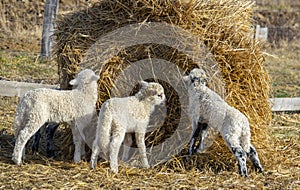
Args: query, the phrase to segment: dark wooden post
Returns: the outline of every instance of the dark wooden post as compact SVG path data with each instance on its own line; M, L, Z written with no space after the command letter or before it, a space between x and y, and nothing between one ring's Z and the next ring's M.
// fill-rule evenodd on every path
M43 27L42 35L41 52L41 60L44 61L49 60L51 59L51 55L53 40L53 36L55 25L55 21L58 10L59 0L46 0L44 12Z

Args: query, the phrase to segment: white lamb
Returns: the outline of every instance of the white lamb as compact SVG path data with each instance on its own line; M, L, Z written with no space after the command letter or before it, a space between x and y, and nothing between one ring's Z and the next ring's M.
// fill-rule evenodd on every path
M81 159L81 155L84 154L84 145L85 145L77 127L83 128L88 126L92 118L96 116L96 103L98 95L97 88L97 81L99 78L91 69L86 69L81 71L76 78L70 81L71 86L72 85L76 87L71 90L39 89L32 90L28 92L21 98L17 108L14 123L14 132L16 140L12 159L16 164L20 165L22 161L22 154L24 157L25 151L25 146L28 140L40 129L43 124L51 122L56 123L66 122L71 125L73 136L73 141L75 145L74 161L78 163Z
M207 127L212 127L218 130L229 148L235 156L238 162L239 171L242 176L247 176L246 158L249 157L253 164L256 170L263 173L263 169L260 163L257 152L253 145L250 142L250 129L248 120L245 115L235 108L230 106L216 93L207 87L206 83L208 79L204 71L205 70L194 68L188 76L184 76L184 80L188 82L189 104L189 112L192 123L193 130L190 143L189 154L193 154L194 150L195 141L200 134L200 141L196 151L199 152L203 151L203 140L207 133Z
M164 103L165 99L164 89L160 84L152 82L148 83L149 82L141 81L142 86L139 92L133 96L121 98L112 98L106 101L101 107L99 115L96 137L93 144L90 167L94 169L97 164L97 159L101 150L107 158L109 154L110 168L112 172L117 173L118 171L118 155L121 144L123 142L126 132L135 133L137 146L142 157L142 167L150 168L146 154L145 137L146 130L149 123L150 115L154 110L155 106Z

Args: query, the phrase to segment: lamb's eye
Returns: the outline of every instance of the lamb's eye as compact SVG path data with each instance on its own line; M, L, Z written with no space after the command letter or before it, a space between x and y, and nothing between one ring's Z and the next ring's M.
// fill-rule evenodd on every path
M161 94L157 94L157 95L159 98L163 98L163 95Z
M192 83L197 82L195 81L200 82L200 78L197 77L193 77L191 80Z

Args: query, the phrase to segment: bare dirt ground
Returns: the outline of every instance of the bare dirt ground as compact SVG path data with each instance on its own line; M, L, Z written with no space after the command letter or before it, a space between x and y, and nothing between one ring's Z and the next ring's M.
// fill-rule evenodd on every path
M57 141L67 133L62 129L55 135L57 156L53 159L45 158L45 143L43 137L40 149L40 153L36 155L30 155L30 145L27 149L27 156L24 164L20 167L13 164L11 157L14 144L13 131L13 120L18 99L14 97L0 97L0 189L147 189L175 189L179 188L186 189L300 189L300 113L278 113L273 115L269 130L272 145L273 149L268 152L261 150L269 160L263 163L265 168L265 174L256 174L251 168L249 178L243 178L238 175L234 157L231 163L225 163L223 169L215 170L208 166L202 168L196 167L202 160L197 156L193 158L195 167L191 169L185 166L180 156L173 159L167 163L148 170L134 168L121 164L119 174L113 174L109 172L109 166L107 162L99 163L96 171L92 171L88 168L89 163L85 161L79 164L73 164L71 155L64 155L59 152L61 145L68 146L72 149L72 144L65 144ZM0 4L0 80L9 80L48 83L53 84L57 83L57 68L54 62L47 64L40 64L38 60L41 37L41 29L43 13L44 1L24 0L2 0ZM300 97L300 50L299 41L293 40L282 42L271 47L266 47L266 68L272 79L272 97ZM83 1L61 0L61 12L74 10L74 1L77 8L87 7L89 2ZM216 159L222 159L222 155L217 154ZM271 8L269 4L265 3L264 7Z

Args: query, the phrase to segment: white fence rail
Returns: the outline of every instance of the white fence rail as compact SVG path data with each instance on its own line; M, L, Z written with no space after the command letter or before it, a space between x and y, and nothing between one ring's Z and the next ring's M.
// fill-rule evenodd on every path
M33 89L40 88L59 88L59 86L57 85L40 84L36 83L16 82L14 81L6 81L0 80L0 96L5 96L16 97L14 96L20 97L26 92ZM282 111L300 111L300 98L270 98L269 101L271 105L271 108L273 112Z
M14 96L20 97L29 90L35 89L38 88L56 88L59 86L55 85L42 84L34 83L20 82L12 81L8 81L0 80L0 96L5 96L16 97Z
M269 99L269 101L271 105L272 111L276 112L277 111L300 111L300 98L271 98L273 99Z

